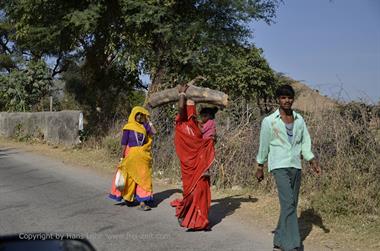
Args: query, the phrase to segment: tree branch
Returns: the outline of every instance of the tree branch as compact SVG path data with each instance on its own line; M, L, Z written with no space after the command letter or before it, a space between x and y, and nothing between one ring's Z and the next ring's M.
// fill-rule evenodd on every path
M193 85L197 82L203 80L203 81L207 79L206 78L202 76L198 76L196 77L187 83L187 85Z
M2 48L4 53L6 53L6 52L10 54L13 53L11 49L7 46L9 41L8 37L7 39L6 37L4 42L3 39L0 39L0 45Z
M140 81L136 84L138 88L142 88L142 89L146 90L150 89L147 87L149 86L142 84Z
M52 76L53 78L58 74L62 73L62 69L58 70L58 68L61 62L62 58L63 57L61 53L60 54L57 59L56 62L56 63L54 67L52 72Z

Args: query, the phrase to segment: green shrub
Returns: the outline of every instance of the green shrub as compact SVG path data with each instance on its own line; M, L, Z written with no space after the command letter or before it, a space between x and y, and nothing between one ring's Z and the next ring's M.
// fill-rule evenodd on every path
M17 124L15 128L14 135L13 133L13 138L17 140L18 141L23 142L27 142L31 140L32 139L32 135L28 134L24 128L22 124Z

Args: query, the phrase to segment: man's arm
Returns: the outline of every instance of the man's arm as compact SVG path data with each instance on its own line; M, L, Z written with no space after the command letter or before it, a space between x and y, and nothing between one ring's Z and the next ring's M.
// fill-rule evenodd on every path
M256 159L259 166L263 166L264 164L267 160L269 152L269 147L271 135L269 123L267 119L264 119L261 126L260 135L260 143L258 153Z
M310 135L307 128L306 124L303 120L303 133L302 138L301 153L305 160L310 161L313 159L314 159L314 155L311 150L312 147Z
M261 126L260 135L260 143L259 150L256 159L258 166L255 176L260 183L264 178L264 174L263 170L264 164L267 160L268 155L269 151L269 146L271 135L270 128L267 119L264 119Z
M318 162L315 158L314 154L312 152L312 147L311 138L309 133L305 122L303 120L303 133L302 138L301 153L305 160L309 161L310 164L313 169L317 174L321 174L321 169Z

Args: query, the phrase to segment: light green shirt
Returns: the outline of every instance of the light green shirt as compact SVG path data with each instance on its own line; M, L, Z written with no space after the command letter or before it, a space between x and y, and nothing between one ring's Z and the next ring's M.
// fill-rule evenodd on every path
M289 142L285 124L281 118L279 110L278 110L263 119L260 134L260 145L257 157L256 157L258 164L263 164L268 161L268 167L269 171L280 168L294 167L295 168L301 169L301 154L308 161L312 160L314 156L311 150L311 139L304 120L301 115L293 111L294 122L293 129L293 138L292 142Z

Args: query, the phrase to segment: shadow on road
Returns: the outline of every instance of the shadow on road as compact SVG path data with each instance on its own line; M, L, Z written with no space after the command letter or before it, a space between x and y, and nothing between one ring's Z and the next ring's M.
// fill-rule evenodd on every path
M178 189L167 189L169 190L162 191L154 194L154 200L153 204L148 204L153 208L155 208L161 203L165 200L171 197L173 194L178 193L182 193L182 190ZM113 205L124 206L133 207L138 205L139 203L135 201L133 202L119 201L121 202L119 202Z
M154 194L154 205L151 206L156 207L165 200L171 197L173 194L178 193L182 193L182 190L178 189L170 189L163 191Z
M14 148L0 148L0 153L2 153L12 150L14 150Z
M216 203L211 206L211 207L209 215L210 225L211 228L218 224L225 218L230 215L234 213L236 209L240 208L241 204L244 203L250 202L251 203L257 202L259 200L257 198L253 198L249 197L248 198L240 197L240 195L236 195L238 196L229 196L224 198L212 200L212 203Z
M322 217L313 209L309 209L302 211L300 216L298 220L299 224L301 239L303 242L311 232L313 228L313 225L317 226L322 229L325 233L329 233L330 231L323 223Z
M0 159L9 157L12 154L18 153L18 151L15 151L15 148L1 148L0 151Z

